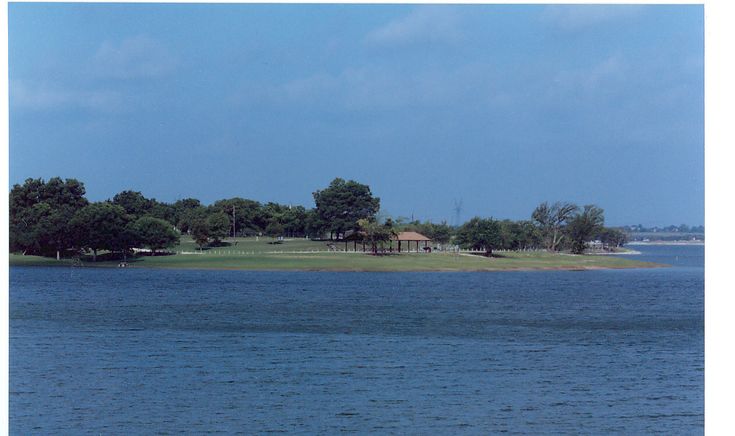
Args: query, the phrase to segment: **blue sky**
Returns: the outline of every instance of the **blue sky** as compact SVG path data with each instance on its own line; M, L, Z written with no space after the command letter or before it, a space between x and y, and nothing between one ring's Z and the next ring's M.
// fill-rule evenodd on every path
M10 185L31 177L73 177L85 182L90 200L102 200L128 188L165 202L193 196L207 203L232 196L313 206L312 193L338 176L369 184L388 215L453 221L454 200L463 200L462 220L475 215L526 220L540 201L568 200L580 204L595 203L605 209L607 224L696 225L704 223L704 78L703 11L702 6L294 5L16 4L9 5L10 133Z

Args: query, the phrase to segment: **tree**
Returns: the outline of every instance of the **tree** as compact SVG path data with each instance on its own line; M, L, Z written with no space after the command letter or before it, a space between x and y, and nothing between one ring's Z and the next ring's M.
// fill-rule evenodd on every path
M501 245L501 227L498 221L491 219L483 219L479 217L475 217L461 226L457 232L457 243L464 248L468 248L478 250L485 250L487 257L492 256L492 251Z
M306 211L304 222L304 233L312 239L321 239L327 230L327 226L326 222L322 220L315 209L310 209Z
M172 205L173 211L173 218L175 226L183 233L188 233L194 220L194 211L198 210L203 211L204 209L198 199L190 198L178 200Z
M133 229L140 244L151 249L153 256L157 250L171 247L179 242L180 237L178 232L174 230L172 225L166 221L161 219L148 216L144 216L135 221Z
M576 254L583 253L587 242L593 238L602 228L604 224L604 210L594 205L585 205L581 213L578 213L570 219L565 230L570 241L572 252Z
M224 212L217 212L210 214L207 219L208 231L209 236L215 243L219 243L230 233L230 220Z
M199 246L200 250L209 243L209 227L206 220L200 217L191 224L191 234L196 244Z
M516 223L518 227L518 231L517 235L519 244L518 249L523 250L531 248L537 248L541 246L542 238L538 228L530 221L525 220Z
M62 179L58 177L53 177L46 182L42 179L27 179L23 185L14 185L10 193L9 203L10 209L10 233L11 249L42 253L48 249L55 250L57 259L59 259L62 251L74 246L74 236L68 224L76 212L88 203L85 197L84 184L74 179Z
M598 232L597 238L605 245L609 247L620 247L628 242L628 234L624 230L617 228L612 228L604 227Z
M394 230L392 220L388 219L382 224L366 219L360 219L357 223L360 230L363 234L363 238L366 243L370 244L371 250L374 255L378 253L378 245L383 250L385 243L389 242L391 238L397 235L397 232Z
M543 202L532 212L532 219L536 222L543 237L546 243L546 248L552 251L556 251L564 236L563 229L568 219L572 217L574 213L578 211L578 208L575 204L563 202L557 202L550 206L547 202Z
M197 221L206 221L207 212L207 208L200 206L181 209L176 213L176 227L183 233L191 233L192 229L193 223Z
M326 189L313 192L317 213L326 224L327 228L330 232L330 239L333 239L336 233L337 238L347 230L356 230L358 226L357 222L361 219L372 219L380 208L380 199L372 196L369 186L351 180L347 181L340 178L335 178Z
M265 230L265 234L272 237L278 237L283 235L284 231L284 226L280 223L279 222L274 220L267 225Z
M210 208L223 212L232 220L234 210L234 221L230 222L237 234L248 234L257 233L263 231L267 224L262 209L262 205L257 201L235 197L235 198L219 200L214 203Z
M121 206L125 210L127 214L131 215L136 219L149 214L154 204L151 200L143 196L141 192L135 191L127 190L119 193L113 197L111 202L116 205Z
M415 231L429 237L431 240L444 245L450 241L452 233L452 229L445 221L439 224L436 224L429 221L422 223L416 221L403 225L398 224L405 231Z
M93 253L93 261L96 262L98 250L103 249L114 251L118 249L124 249L120 240L125 229L129 219L122 207L105 202L106 203L92 203L79 210L68 224L74 229L77 244L82 248L90 248Z

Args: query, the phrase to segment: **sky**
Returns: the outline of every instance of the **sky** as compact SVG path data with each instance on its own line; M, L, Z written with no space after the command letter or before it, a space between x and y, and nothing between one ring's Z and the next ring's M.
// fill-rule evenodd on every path
M313 207L312 193L338 176L370 185L385 215L455 223L455 204L461 202L461 221L477 216L526 220L541 201L566 201L603 207L607 225L704 224L704 34L702 5L503 5L69 4L11 3L9 9L10 186L30 178L73 177L85 183L88 199L101 202L128 188L165 202L194 196L206 204L222 198L240 197Z

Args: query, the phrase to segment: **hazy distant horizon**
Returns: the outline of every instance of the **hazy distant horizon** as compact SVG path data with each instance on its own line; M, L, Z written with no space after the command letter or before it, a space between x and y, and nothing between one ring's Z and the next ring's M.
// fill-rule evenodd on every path
M699 5L593 6L495 5L29 4L9 4L10 186L29 178L60 176L84 181L88 199L100 202L128 188L165 203L192 196L207 204L234 196L313 207L312 191L325 188L335 176L368 184L388 215L453 223L455 201L462 200L462 222L475 215L526 220L541 201L570 201L580 205L592 203L604 208L607 225L704 225L704 68L703 7Z

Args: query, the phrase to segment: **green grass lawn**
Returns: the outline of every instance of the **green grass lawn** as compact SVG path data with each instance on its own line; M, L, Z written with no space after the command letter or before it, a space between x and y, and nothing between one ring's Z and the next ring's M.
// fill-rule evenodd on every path
M382 256L374 256L360 252L330 252L327 243L300 239L287 241L277 245L268 244L272 238L241 238L231 245L211 248L200 252L190 238L183 237L180 245L172 249L178 254L154 256L143 255L129 261L129 267L211 269L266 270L345 271L490 271L513 270L576 270L610 268L632 268L661 266L655 264L636 261L614 256L575 256L542 252L503 252L492 258L474 255L435 252L431 253L405 253ZM23 256L10 254L10 265L70 266L74 263L70 260L61 260L32 256ZM117 267L118 261L101 261L94 263L85 259L83 266ZM337 243L336 247L342 251L345 245Z

